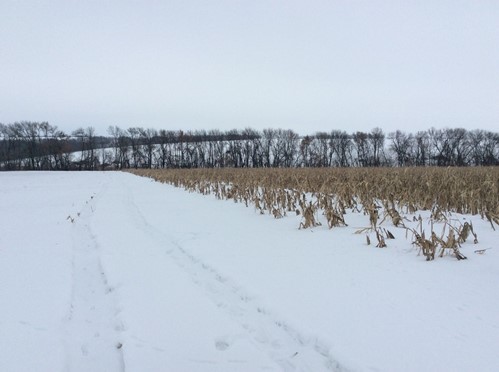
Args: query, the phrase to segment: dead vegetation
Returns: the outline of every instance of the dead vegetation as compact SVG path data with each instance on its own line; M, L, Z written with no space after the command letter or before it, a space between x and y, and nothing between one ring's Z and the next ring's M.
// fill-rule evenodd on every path
M458 249L472 235L476 244L478 240L471 223L462 224L451 221L454 213L474 215L488 221L494 230L499 223L499 167L480 168L353 168L247 169L237 168L206 169L128 170L132 173L206 195L211 194L217 198L253 206L258 213L270 215L277 219L285 217L289 213L302 216L298 229L311 229L322 225L321 218L330 230L348 225L344 218L347 208L355 213L362 213L368 217L369 226L359 229L357 233L375 233L378 248L387 247L386 239L394 239L394 235L387 229L386 224L409 231L413 237L413 243L428 260L433 260L438 252L440 257L448 253L455 255L457 259L466 259ZM422 219L412 216L418 211L429 211L430 228L428 233L424 232ZM406 215L418 221L418 229L407 228L405 222L411 222ZM440 235L435 232L435 225L444 226ZM366 234L366 242L370 245L370 238Z

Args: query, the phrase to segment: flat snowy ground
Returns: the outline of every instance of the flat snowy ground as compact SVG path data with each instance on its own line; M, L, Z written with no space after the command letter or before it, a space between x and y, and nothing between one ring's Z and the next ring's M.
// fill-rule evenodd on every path
M461 250L469 259L460 261L449 255L427 262L417 252L404 230L385 224L397 238L387 241L388 247L383 249L367 246L365 236L353 232L368 225L367 216L347 213L345 228L297 230L300 218L292 215L278 220L255 213L254 208L189 192L125 173L35 173L0 173L0 372L112 371L315 371L499 371L499 234L477 216L452 216L457 219L473 221L480 244L465 243ZM473 250L489 248L482 256Z

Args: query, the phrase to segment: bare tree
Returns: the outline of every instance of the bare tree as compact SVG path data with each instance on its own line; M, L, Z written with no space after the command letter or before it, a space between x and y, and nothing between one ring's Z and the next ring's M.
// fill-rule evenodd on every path
M140 139L141 131L143 131L143 128L137 127L131 127L127 129L128 138L129 138L131 149L132 168L136 168L141 167L142 159L143 155L141 149L141 143Z
M312 138L311 137L307 135L307 136L303 137L301 141L300 140L299 154L300 158L301 158L299 162L300 165L305 167L309 167L311 163L310 158L310 147L312 142Z
M263 131L262 142L263 167L271 167L274 163L272 157L272 152L273 144L275 140L275 130L273 129L264 129Z
M117 126L111 126L108 128L108 132L112 137L112 144L114 148L114 164L118 169L127 168L130 166L129 155L128 157L129 149L129 140L126 134L127 133Z
M314 137L312 145L314 156L314 166L321 167L327 167L331 165L332 152L330 152L330 138L328 133L324 132L317 132Z
M398 130L393 132L388 135L388 139L391 141L389 149L392 151L395 156L397 164L399 167L412 165L414 160L413 152L412 150L414 146L414 139L412 134L407 134Z
M384 147L385 135L381 128L377 127L371 131L368 137L369 142L371 143L372 153L372 159L370 165L377 167L382 165L381 157L384 155Z
M351 150L352 146L351 137L345 131L333 130L330 135L330 143L329 143L332 153L336 159L335 165L342 167L349 167L350 163L349 159L351 155Z
M488 131L484 135L484 142L483 147L484 145L483 158L483 165L491 166L492 165L499 165L499 133L495 133Z
M357 162L358 166L365 167L370 165L370 159L371 155L370 144L368 140L369 135L367 133L358 131L358 132L354 133L352 137L356 149L357 157Z
M139 127L139 136L141 141L145 148L146 158L146 162L145 166L148 168L152 168L153 159L153 155L158 134L156 130L151 128L145 129Z
M470 144L468 133L464 128L460 128L453 129L447 130L447 134L450 138L450 145L452 152L452 165L460 166L464 166L468 164L470 154L472 150Z
M414 149L415 165L418 166L425 166L430 164L431 157L430 144L430 137L426 131L418 131L415 136L414 141L415 151Z

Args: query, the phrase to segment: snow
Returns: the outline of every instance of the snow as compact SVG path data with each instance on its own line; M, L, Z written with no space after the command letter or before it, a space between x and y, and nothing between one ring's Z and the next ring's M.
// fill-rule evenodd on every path
M388 247L381 249L366 245L365 236L353 232L369 224L366 215L349 213L345 217L348 227L298 230L300 217L290 216L280 219L254 212L254 208L186 191L121 172L0 172L0 299L0 371L349 371L499 371L499 290L499 252L496 231L478 216L452 215L453 220L472 221L480 244L464 243L461 250L469 259L460 261L449 255L428 262L417 252L405 230L386 225L397 239L387 241ZM482 256L473 251L491 247Z

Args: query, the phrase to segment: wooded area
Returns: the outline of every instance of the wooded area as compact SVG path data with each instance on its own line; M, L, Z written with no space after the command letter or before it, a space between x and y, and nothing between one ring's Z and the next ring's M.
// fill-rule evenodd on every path
M205 168L242 167L251 168L274 167L359 167L402 166L482 166L499 165L499 133L483 130L468 130L461 128L430 129L412 134L399 130L385 134L381 128L375 128L368 132L358 131L350 134L344 130L335 130L302 136L290 129L265 129L261 131L251 129L222 131L218 130L204 131L160 130L138 127L122 128L115 126L108 127L108 136L97 136L94 127L80 128L68 134L45 122L30 122L24 121L11 124L0 124L0 170L88 170L142 168Z

